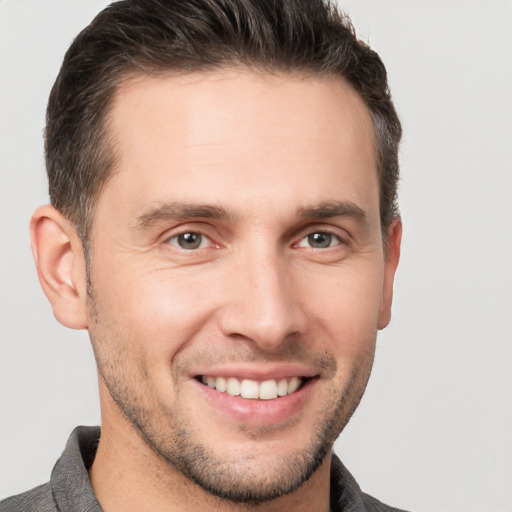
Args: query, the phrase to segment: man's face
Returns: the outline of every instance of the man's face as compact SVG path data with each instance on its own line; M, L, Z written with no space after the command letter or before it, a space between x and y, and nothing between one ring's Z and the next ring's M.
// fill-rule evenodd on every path
M237 501L264 501L295 489L316 470L361 399L371 369L377 329L387 322L394 265L385 261L379 217L379 191L372 124L368 111L356 93L342 81L229 72L135 79L118 92L110 119L117 155L116 171L100 195L95 214L91 259L91 283L88 326L102 379L104 424L117 422L143 438L152 451L164 457L171 466L216 495Z

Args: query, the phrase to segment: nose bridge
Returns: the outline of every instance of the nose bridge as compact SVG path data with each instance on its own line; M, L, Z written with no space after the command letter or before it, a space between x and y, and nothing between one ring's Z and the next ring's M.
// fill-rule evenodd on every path
M281 342L293 334L298 334L304 330L304 320L294 288L293 276L291 270L279 250L260 246L259 248L241 254L233 270L230 288L231 299L227 304L227 322L224 326L227 335L240 335L253 341L265 350L273 350L279 346Z

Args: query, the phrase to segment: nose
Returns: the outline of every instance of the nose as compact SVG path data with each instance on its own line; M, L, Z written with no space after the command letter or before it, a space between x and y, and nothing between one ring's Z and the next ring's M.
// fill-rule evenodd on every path
M254 255L241 257L239 261L231 267L224 290L226 294L224 305L220 314L221 329L225 335L232 337L241 337L254 343L267 352L276 351L284 341L304 333L306 326L306 318L303 311L299 294L294 282L292 268L277 255Z

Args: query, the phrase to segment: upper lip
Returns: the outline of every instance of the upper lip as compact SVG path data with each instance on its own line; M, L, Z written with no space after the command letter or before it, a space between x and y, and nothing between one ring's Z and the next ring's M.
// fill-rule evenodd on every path
M188 373L194 378L201 376L222 377L232 377L240 379L248 379L260 381L297 377L304 377L309 378L319 375L319 370L308 365L293 363L271 363L265 362L263 363L225 364L210 365L203 367L197 367Z

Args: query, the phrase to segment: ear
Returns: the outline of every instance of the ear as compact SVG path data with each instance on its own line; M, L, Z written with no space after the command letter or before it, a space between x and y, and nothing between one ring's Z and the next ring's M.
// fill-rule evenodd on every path
M31 219L30 227L32 250L40 283L52 306L55 318L64 326L74 329L87 329L87 291L85 261L81 242L74 227L56 209L48 204L37 209Z
M402 231L402 224L401 219L397 217L391 223L388 229L387 238L387 252L385 256L383 291L382 300L379 313L378 329L383 329L389 324L391 317L391 308L393 296L393 289L395 273L399 262L400 254Z

